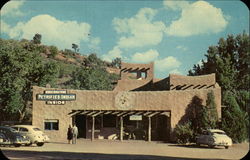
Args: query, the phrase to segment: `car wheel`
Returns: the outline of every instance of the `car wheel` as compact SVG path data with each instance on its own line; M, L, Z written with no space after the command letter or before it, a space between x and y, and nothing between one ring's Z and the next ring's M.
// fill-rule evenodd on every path
M228 149L229 147L230 146L225 146L225 149Z
M209 145L208 144L209 148L214 148L216 146L214 145Z
M37 146L43 146L44 144L45 143L39 142L38 141Z
M20 147L22 145L20 144L14 144L15 147Z

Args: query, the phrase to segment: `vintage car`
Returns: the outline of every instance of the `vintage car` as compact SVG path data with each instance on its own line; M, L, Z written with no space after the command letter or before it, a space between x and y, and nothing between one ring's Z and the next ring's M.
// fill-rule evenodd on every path
M227 150L232 144L232 139L226 135L227 134L223 131L218 129L207 129L209 130L204 130L200 136L199 134L196 138L196 144L198 145L203 144L207 145L212 148L216 146L224 146Z
M17 130L21 135L26 136L30 139L30 145L35 144L38 146L43 146L44 144L45 143L50 141L49 137L42 132L39 128L31 125L13 125L15 126L10 126L13 128Z
M30 141L28 137L22 136L22 135L18 133L18 131L10 127L4 126L0 126L0 145L14 145L15 147L19 147L23 144L26 145L30 144Z

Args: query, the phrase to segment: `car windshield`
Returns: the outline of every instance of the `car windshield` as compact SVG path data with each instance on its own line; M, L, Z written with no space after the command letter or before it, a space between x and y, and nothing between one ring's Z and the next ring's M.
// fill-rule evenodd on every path
M215 134L226 135L225 132L214 132L211 134Z
M34 131L42 131L38 128L33 128Z

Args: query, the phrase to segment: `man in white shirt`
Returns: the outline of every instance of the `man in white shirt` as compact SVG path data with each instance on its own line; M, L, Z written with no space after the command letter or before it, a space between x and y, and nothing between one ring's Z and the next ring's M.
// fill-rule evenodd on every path
M78 129L76 125L74 123L73 127L72 131L73 129L73 137L72 144L76 144L76 142L78 134Z

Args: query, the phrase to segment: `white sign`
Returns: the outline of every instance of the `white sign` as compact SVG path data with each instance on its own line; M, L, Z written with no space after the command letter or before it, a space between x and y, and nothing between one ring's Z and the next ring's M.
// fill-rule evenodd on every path
M76 100L76 95L74 94L37 94L37 100L50 101L69 101Z
M129 120L138 120L136 121L142 120L142 115L131 115L129 118Z
M36 100L45 101L46 101L47 106L48 105L62 105L66 104L66 101L75 101L76 99L76 94L67 94L67 91L65 90L47 90L43 92L45 93L43 94L37 94L36 96Z
M46 94L67 94L67 91L65 90L47 90L43 92Z
M51 105L63 105L67 102L63 101L46 101L46 104Z

